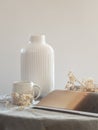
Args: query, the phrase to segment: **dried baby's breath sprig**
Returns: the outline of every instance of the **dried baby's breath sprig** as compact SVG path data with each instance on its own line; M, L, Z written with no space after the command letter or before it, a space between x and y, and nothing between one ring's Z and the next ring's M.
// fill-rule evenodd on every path
M70 83L74 84L76 80L76 78L72 72L70 71L68 74L69 79Z
M75 75L70 71L68 74L69 81L67 83L65 87L65 89L70 90L76 90L80 88L77 88L77 85L76 87L75 82L78 82L81 86L85 86L81 81L77 79Z
M15 105L22 106L27 106L31 105L33 97L33 95L31 94L22 94L16 93L12 93L13 102Z
M73 90L78 91L76 90L87 92L98 92L98 88L95 87L94 80L92 78L88 78L85 80L81 82L81 81L77 79L75 75L70 71L68 74L68 77L69 79L65 87L66 90ZM75 83L81 84L77 86Z
M94 80L91 78L89 78L83 81L84 86L80 87L82 88L82 92L83 91L95 92L96 90L94 83Z
M68 81L65 87L65 89L69 90L73 90L74 88L74 84L73 84L69 81Z

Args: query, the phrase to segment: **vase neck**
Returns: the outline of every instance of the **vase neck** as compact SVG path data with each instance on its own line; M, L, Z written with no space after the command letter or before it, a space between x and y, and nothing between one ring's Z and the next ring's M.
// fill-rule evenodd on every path
M37 36L39 35L33 36L33 34L30 38L30 42L34 44L34 43L39 44L45 44L46 43L45 39L45 35L41 35Z

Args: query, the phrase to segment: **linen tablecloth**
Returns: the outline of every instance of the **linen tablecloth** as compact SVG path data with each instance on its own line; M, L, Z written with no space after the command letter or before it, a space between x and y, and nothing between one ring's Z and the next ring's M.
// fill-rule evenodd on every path
M98 130L98 118L91 117L85 116L80 115L72 114L57 112L41 110L35 109L33 109L29 108L31 109L26 109L21 111L19 110L12 110L14 109L7 111L1 111L0 114L0 130Z

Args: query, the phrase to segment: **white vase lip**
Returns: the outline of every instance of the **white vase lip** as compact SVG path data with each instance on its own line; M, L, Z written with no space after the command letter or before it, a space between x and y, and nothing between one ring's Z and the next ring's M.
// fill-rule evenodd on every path
M30 40L31 43L45 43L45 35L31 35Z

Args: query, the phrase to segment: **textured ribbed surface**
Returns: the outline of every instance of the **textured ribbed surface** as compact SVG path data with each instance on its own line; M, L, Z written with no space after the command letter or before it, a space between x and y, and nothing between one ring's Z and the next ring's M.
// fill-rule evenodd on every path
M46 45L40 44L42 45L38 44L31 44L27 49L21 52L21 78L22 80L33 81L33 82L38 84L39 86L40 84L41 90L41 96L43 96L47 95L47 93L53 89L54 85L54 54L53 50L49 45L45 44Z

